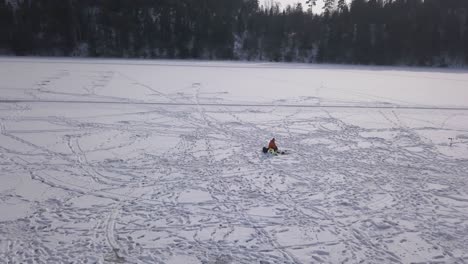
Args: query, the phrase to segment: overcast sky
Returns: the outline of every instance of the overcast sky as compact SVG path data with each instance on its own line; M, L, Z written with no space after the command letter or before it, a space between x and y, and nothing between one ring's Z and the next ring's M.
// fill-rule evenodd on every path
M289 4L294 5L292 4L301 3L305 9L306 7L306 0L275 0L273 1L281 3L281 7L284 8ZM317 4L314 8L314 12L321 12L323 5L323 0L318 0L317 3ZM260 0L259 2L260 4L264 4L265 0ZM269 1L271 0L267 0Z
M301 3L303 6L305 10L307 6L305 2L307 1L305 0L273 0L274 2L278 2L280 3L282 8L284 8L289 4L294 5L292 4ZM314 6L314 13L320 13L322 12L323 4L323 0L317 0L317 4L318 5ZM266 1L270 2L272 0L259 0L260 5L263 5L265 2ZM347 0L348 4L350 1L351 0Z

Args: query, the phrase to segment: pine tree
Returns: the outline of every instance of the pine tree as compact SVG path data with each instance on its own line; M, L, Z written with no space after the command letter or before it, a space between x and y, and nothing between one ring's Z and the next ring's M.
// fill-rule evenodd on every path
M325 16L329 16L333 10L335 6L335 0L324 0L324 6L323 8Z
M313 7L316 6L316 1L318 0L307 0L306 3L308 7L309 12L312 13L313 11Z
M9 51L10 51L11 47L12 32L13 26L13 12L11 7L10 4L3 1L0 1L0 32L2 32L0 35L0 49L4 48L5 49Z
M465 64L468 65L468 17L465 17L464 32L463 37L463 41L464 51L463 49L465 60ZM468 10L468 7L467 8Z
M337 3L338 10L341 14L342 13L348 12L348 6L345 0L338 0L338 5Z

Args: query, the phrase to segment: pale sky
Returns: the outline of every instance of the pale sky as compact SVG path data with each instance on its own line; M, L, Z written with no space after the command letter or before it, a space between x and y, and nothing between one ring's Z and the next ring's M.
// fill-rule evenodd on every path
M292 5L297 3L301 3L303 5L304 9L307 9L306 0L273 0L274 2L278 2L281 4L281 8L285 8L288 4ZM315 13L321 13L323 9L323 0L317 0L316 4L318 4L313 8L314 12ZM259 1L260 5L264 5L265 1L269 2L272 0L261 0ZM347 0L348 3L351 1Z
M285 8L288 4L292 5L297 3L301 3L303 6L305 10L307 6L306 4L306 0L275 0L273 1L278 2L280 3L282 8ZM321 12L323 5L323 0L318 0L317 3L317 4L313 9L315 13L317 13ZM260 0L259 3L262 4L265 2L262 0Z

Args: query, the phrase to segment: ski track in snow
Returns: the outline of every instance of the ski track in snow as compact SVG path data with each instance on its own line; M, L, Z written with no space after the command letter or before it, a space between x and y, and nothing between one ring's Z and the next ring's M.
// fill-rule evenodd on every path
M204 93L206 79L169 90L140 81L138 75L101 62L87 67L52 61L50 66L36 75L30 87L9 89L17 83L1 83L0 89L6 93L0 99L13 99L57 101L42 104L0 103L0 223L0 263L341 263L468 263L468 110L326 108L274 107L278 102L269 102L273 107L226 106L224 97L215 93ZM155 105L67 104L66 100L142 102L148 93L164 102L190 105ZM264 155L260 150L273 135L291 154L272 157ZM133 91L127 96L112 88L123 81ZM281 99L284 104L297 102L290 99ZM454 140L451 147L447 138L452 136ZM16 61L29 67L31 62ZM13 59L1 61L3 67Z

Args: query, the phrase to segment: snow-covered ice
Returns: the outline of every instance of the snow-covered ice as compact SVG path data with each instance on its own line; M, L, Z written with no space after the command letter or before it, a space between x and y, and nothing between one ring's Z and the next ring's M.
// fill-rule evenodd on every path
M468 73L464 70L227 62L7 58L0 58L0 263L384 263L467 263L468 258ZM260 150L274 136L281 147L291 153L274 157L264 155Z

